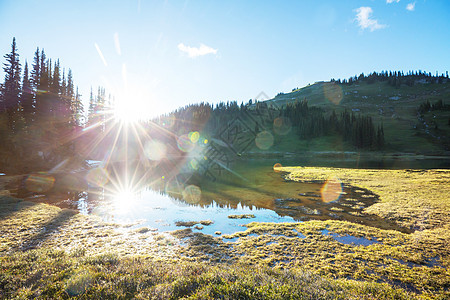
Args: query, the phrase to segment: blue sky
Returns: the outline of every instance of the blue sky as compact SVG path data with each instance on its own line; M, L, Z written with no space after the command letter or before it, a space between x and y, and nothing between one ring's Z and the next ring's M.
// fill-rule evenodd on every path
M72 69L75 82L80 88L84 100L88 100L90 87L103 86L123 103L131 103L138 99L145 105L148 116L166 112L189 103L204 101L212 102L236 100L245 102L263 92L270 97L317 81L348 77L356 74L385 70L423 70L442 73L450 69L450 0L429 0L291 1L155 1L141 0L119 1L94 0L88 1L62 1L0 0L0 55L8 54L12 39L15 35L23 65L26 58L30 64L37 46L44 48L48 57L60 59L62 66Z

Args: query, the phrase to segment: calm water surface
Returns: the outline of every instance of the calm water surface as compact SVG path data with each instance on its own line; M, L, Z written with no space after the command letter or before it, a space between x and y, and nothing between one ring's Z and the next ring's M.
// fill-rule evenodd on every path
M118 173L104 188L92 187L80 192L61 192L30 196L28 200L50 203L61 207L78 209L82 214L98 215L106 221L128 224L133 227L144 227L160 232L186 228L186 226L177 226L177 222L195 221L197 226L191 226L192 230L209 234L219 231L223 234L228 234L246 229L241 226L253 221L262 222L296 222L314 219L321 220L334 219L360 223L381 228L408 231L375 216L363 214L362 210L378 201L378 196L367 190L343 185L339 181L327 186L327 199L324 199L323 183L303 183L284 181L283 174L273 171L273 164L278 163L285 165L305 165L299 160L247 160L236 164L220 176L215 182L181 176L171 177L162 175L150 176L138 185L131 184L126 189ZM352 167L359 162L342 160L336 163L338 167ZM240 219L229 218L230 215L243 215L252 215L252 218ZM200 224L200 221L211 220L212 224L208 226ZM372 162L366 160L363 164L367 169ZM134 174L134 178L146 178L141 175ZM150 170L146 175L157 172ZM409 167L415 163L408 162Z

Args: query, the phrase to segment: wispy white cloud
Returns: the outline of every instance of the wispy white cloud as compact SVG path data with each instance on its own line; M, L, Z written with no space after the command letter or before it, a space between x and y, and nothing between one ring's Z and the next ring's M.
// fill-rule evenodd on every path
M392 4L390 3L396 2L397 3L401 1L399 0L386 0L387 5L388 4Z
M409 11L413 11L415 10L415 6L416 2L411 3L407 4L406 9Z
M359 27L364 30L364 29L368 29L372 32L376 30L385 28L387 25L378 23L378 20L370 18L373 12L373 11L371 7L362 7L355 9L356 15L355 19Z
M194 58L199 56L203 56L209 54L217 54L218 49L214 49L210 47L203 44L200 45L200 47L193 47L187 46L182 43L178 44L178 49L182 52L186 53L189 57Z

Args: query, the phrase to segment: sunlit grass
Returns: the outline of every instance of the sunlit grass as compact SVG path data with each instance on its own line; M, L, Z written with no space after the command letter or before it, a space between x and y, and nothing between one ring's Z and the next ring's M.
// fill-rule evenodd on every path
M287 167L282 169L290 173L286 178L297 181L325 181L330 177L336 176L345 184L362 187L370 190L379 195L381 202L365 209L365 211L393 221L402 226L421 230L449 226L450 222L450 201L448 201L450 194L449 190L445 188L450 181L450 170L379 170L332 168L298 167Z
M387 284L341 280L326 279L301 270L293 271L274 270L266 267L251 267L239 265L215 266L183 260L171 261L159 261L143 257L123 258L111 253L95 256L87 256L81 251L69 253L51 250L33 250L23 253L19 252L9 257L0 257L2 271L0 296L7 298L47 298L116 299L126 298L147 299L272 299L411 299L416 297L398 288L393 288Z

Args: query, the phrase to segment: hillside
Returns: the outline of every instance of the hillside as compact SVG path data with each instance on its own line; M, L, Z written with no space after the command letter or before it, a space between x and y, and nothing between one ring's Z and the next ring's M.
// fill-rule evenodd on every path
M357 115L366 115L371 116L375 124L383 124L385 135L386 145L385 150L389 152L408 152L426 154L443 154L449 150L450 130L450 111L448 107L450 103L450 81L442 83L423 83L418 82L411 86L403 84L396 88L385 81L378 81L373 83L361 82L350 84L342 84L334 82L320 82L295 90L290 93L280 93L275 98L265 101L270 106L280 107L292 102L307 100L309 106L320 107L330 114L333 110L338 114L346 110ZM314 144L318 144L319 150L327 150L326 148L333 147L333 142L324 137L308 141L309 148L314 148ZM441 100L446 105L446 109L434 110L429 108L421 114L417 112L420 106L428 101L432 105ZM335 150L351 150L351 146L341 145L341 149ZM302 142L297 146L302 148Z

